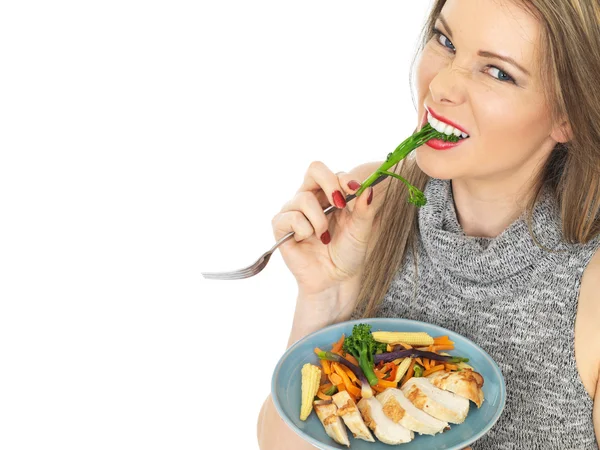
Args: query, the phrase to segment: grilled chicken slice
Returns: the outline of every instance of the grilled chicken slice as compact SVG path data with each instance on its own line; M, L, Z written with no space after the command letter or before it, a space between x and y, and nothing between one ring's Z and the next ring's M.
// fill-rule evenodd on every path
M382 403L384 414L393 421L400 424L410 430L422 434L433 435L442 431L448 426L447 422L439 420L426 413L411 403L405 396L401 390L394 388L389 388L384 391L375 397Z
M432 374L427 377L434 386L444 390L449 391L473 401L479 409L484 400L484 395L482 389L484 382L483 377L478 373L471 370L462 370L457 372L439 371Z
M326 400L315 400L313 404L314 409L319 419L323 425L328 436L329 436L338 443L345 446L350 447L350 444L346 428L342 420L337 414L337 406L332 401Z
M371 442L376 442L369 429L364 422L355 402L350 396L347 391L341 391L331 396L338 409L336 414L342 418L345 424L352 433L354 437L360 439Z
M393 445L410 442L414 437L414 433L401 425L394 422L385 415L383 411L383 405L374 397L362 398L357 405L367 426L371 429L379 440L389 445Z
M440 389L434 386L428 378L420 377L413 377L407 381L401 389L407 398L418 408L438 419L447 422L458 424L462 423L465 419L469 410L469 400L451 392Z

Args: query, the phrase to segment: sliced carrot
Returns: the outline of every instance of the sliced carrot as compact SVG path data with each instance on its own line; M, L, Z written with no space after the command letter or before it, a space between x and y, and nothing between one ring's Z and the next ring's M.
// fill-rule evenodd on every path
M380 370L375 368L374 371L374 372L378 379L382 379L386 377L386 373Z
M319 386L319 390L324 391L325 391L331 388L334 385L331 383L324 383Z
M416 362L415 359L412 359L406 374L405 374L403 380L402 378L401 386L403 386L414 374L414 366Z
M316 347L314 349L315 354L317 354L317 355L321 352L323 351L320 348Z
M336 386L338 390L338 392L341 391L346 391L346 388L344 384L342 383L341 383L337 385Z
M389 381L381 379L378 380L377 386L385 388L391 388L389 387L395 388L397 387L397 383L393 381Z
M346 373L353 383L359 383L360 385L360 382L356 376L350 369L343 365L342 366L342 367Z
M434 368L432 367L436 366L437 362L436 364L436 360L432 359L430 361L430 368Z
M429 370L430 368L430 362L429 358L423 358L423 364L426 370Z
M352 382L346 373L344 369L340 364L335 364L334 369L341 378L342 379L348 393L355 397L360 396L361 390L354 386ZM356 400L356 398L353 399Z
M430 375L430 374L444 369L444 367L443 363L423 372L423 375L424 377Z
M449 341L449 336L445 335L443 336L438 336L433 338L434 342L434 345L445 343L448 341Z
M444 364L446 370L452 371L453 370L458 370L458 366L454 364Z
M329 379L331 382L333 384L337 386L343 383L343 379L342 378L339 374L335 373L330 373L329 375ZM335 370L335 365L334 368Z
M434 346L433 351L436 352L446 350L452 350L454 349L454 345L453 344L451 345L438 345Z
M330 400L333 398L329 395L325 394L321 391L317 391L317 394L316 394L319 399L326 400Z
M372 390L373 390L377 393L381 393L382 392L386 389L388 388L381 386L377 384L378 385L371 386Z
M335 353L339 352L343 349L342 348L344 342L345 336L343 333L341 337L336 343L333 344L331 352Z
M416 360L416 361L419 365L424 366L424 363L423 363L421 358L419 357L418 357L414 359Z
M331 373L331 362L327 360L321 360L322 365L324 373L327 375Z

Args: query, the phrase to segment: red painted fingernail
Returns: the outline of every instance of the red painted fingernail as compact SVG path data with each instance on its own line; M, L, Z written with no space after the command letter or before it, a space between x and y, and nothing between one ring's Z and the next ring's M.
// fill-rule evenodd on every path
M372 201L373 197L373 189L371 186L367 200L367 205L370 205Z
M339 208L343 208L346 206L346 202L342 194L339 190L335 190L332 196L335 206Z
M320 238L322 242L322 243L326 245L330 243L331 239L329 231L327 230L326 232L322 234Z
M360 183L354 180L350 180L352 181L348 182L348 187L352 190L358 190L360 187L361 186Z

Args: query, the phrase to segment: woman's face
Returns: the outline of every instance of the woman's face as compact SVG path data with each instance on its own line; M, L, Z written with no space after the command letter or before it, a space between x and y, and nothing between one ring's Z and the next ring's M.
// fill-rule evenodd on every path
M447 150L436 150L426 144L415 151L418 165L429 176L442 179L480 179L501 181L519 174L524 175L520 179L527 178L539 163L546 159L557 141L564 141L558 130L553 128L550 118L550 109L545 100L539 73L537 50L541 28L536 19L510 1L488 0L447 0L435 25L440 34L433 35L419 58L416 75L419 103L419 129L426 123L428 110L454 123L468 133L470 137L454 148ZM511 58L515 64L491 56L492 53Z

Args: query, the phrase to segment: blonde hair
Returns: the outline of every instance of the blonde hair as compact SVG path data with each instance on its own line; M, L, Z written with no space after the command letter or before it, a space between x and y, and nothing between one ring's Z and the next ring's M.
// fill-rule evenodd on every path
M600 233L600 90L596 87L600 66L600 4L598 0L521 0L516 2L540 21L542 29L539 53L540 67L548 69L540 72L554 123L561 123L567 120L571 127L571 139L568 143L556 145L536 180L526 209L527 219L531 229L532 211L544 188L548 188L553 195L560 209L563 238L568 243L586 243ZM396 273L401 269L407 250L414 250L418 233L418 209L406 202L407 192L403 183L389 182L384 203L377 214L378 238L366 264L358 299L357 310L362 317L374 316ZM411 68L411 75L416 60L433 35L433 28L446 0L436 0L422 30L421 38ZM429 178L417 165L414 157L406 160L395 169L418 188L424 190Z

